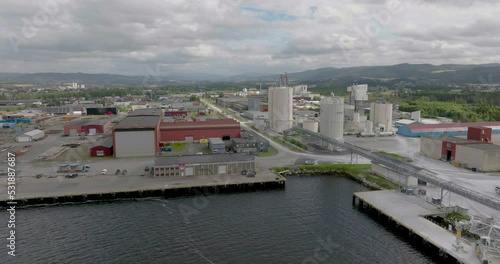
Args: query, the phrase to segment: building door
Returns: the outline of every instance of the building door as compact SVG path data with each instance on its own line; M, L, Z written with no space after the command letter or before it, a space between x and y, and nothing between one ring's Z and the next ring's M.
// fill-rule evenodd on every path
M185 170L185 176L193 176L194 174L194 172L193 167L186 167Z
M89 131L89 135L96 135L96 129L94 128L90 128Z
M192 136L186 136L185 138L185 142L188 143L193 143L194 141L194 137Z
M78 134L76 129L71 129L70 132L70 136L77 136L77 134Z
M447 156L446 160L449 161L451 161L452 153L452 151L451 150L447 150Z
M226 165L219 165L218 168L218 174L226 174L227 172L227 170Z

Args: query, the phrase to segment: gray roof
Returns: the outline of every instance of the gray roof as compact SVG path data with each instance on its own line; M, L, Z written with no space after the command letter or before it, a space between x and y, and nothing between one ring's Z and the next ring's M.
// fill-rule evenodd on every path
M211 144L224 144L224 141L220 138L210 138L208 139L210 143Z
M468 144L462 146L476 149L486 151L500 151L500 147L499 145L491 144Z
M254 157L246 153L226 153L224 154L212 154L200 155L178 156L164 156L156 157L155 162L155 166L162 166L184 164L193 164L214 163L233 162L237 162L254 161Z
M119 123L114 127L117 128L133 128L156 127L160 119L160 116L127 116Z
M89 120L76 120L78 121L74 121L70 123L70 126L81 126L85 125L91 121Z
M110 148L113 146L113 138L111 137L109 137L104 139L96 145L93 147L98 146L102 146Z
M162 111L160 110L162 109L154 108L146 108L144 109L139 109L135 110L129 114L127 115L130 116L161 116Z

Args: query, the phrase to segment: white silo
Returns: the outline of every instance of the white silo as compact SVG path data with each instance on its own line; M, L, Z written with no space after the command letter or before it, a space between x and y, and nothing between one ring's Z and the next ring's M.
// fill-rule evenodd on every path
M311 131L317 133L318 131L319 124L318 121L309 119L303 122L303 128Z
M378 104L374 104L374 113L370 113L370 117L375 117L372 119L374 127L375 126L380 126L385 127L384 131L389 131L392 126L392 121L393 105L391 104L380 104L376 103Z
M369 133L373 133L373 121L369 120L366 123L366 132Z
M271 129L277 132L282 132L292 127L293 119L293 89L289 87L270 87L268 91L268 104L269 125Z
M343 98L339 97L327 97L321 101L320 116L320 134L328 137L334 139L343 138L344 124L344 102Z

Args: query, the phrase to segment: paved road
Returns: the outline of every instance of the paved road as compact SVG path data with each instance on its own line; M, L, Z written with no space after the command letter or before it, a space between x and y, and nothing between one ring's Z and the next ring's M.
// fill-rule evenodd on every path
M351 163L351 155L340 155L332 153L326 154L304 153L296 152L292 151L285 147L277 143L264 134L257 132L258 133L269 141L271 146L278 150L278 154L274 156L262 157L257 157L257 166L263 168L261 169L266 169L274 167L279 166L295 165L304 164L305 160L315 160L319 163ZM207 106L220 113L224 113L222 109L215 105L203 99L202 100ZM256 131L251 128L244 122L240 121L240 125L243 129L247 130ZM369 160L361 157L358 158L358 163L369 163Z

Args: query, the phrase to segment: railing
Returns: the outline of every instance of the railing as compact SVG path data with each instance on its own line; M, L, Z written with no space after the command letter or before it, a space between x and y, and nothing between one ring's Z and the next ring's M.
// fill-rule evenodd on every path
M386 156L374 153L372 151L347 143L334 139L325 136L299 127L294 127L284 132L287 133L296 131L313 137L347 150L371 160L374 163L380 164L406 175L411 176L454 193L470 199L484 205L497 210L500 210L500 199L486 195L480 193L471 189L461 186L451 181L442 179L432 174L433 172L417 166Z

